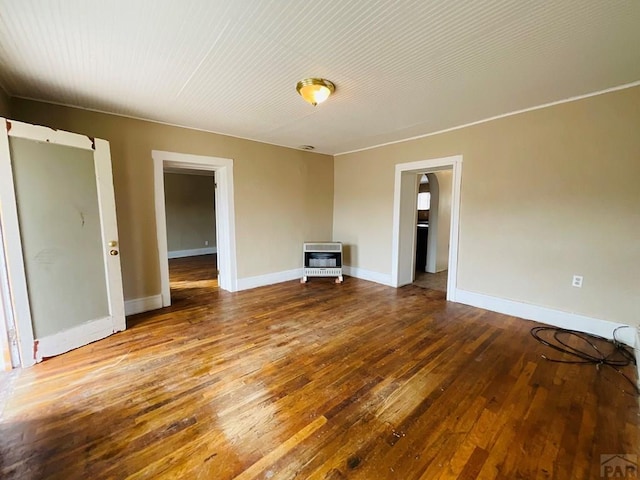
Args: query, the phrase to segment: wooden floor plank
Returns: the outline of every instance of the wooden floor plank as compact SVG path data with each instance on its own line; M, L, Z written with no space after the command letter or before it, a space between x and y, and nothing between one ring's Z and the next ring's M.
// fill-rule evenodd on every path
M621 375L609 368L552 363L540 357L553 354L528 334L535 323L445 301L445 293L413 286L395 289L348 277L339 286L330 279L314 278L305 285L294 281L236 293L218 290L214 256L171 260L172 307L128 318L128 330L23 370L0 374L0 479L146 478L285 479L515 479L598 479L600 454L634 454L640 451L638 399ZM635 380L634 367L623 371Z

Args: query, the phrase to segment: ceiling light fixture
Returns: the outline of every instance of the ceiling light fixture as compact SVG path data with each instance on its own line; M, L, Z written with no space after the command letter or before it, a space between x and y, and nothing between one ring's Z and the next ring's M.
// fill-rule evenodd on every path
M314 106L326 100L335 90L335 86L331 81L320 78L308 78L298 82L296 88L296 89L303 99Z

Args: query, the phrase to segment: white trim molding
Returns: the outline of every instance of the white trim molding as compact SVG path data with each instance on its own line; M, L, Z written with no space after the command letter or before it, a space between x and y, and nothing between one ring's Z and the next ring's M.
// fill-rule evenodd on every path
M395 169L394 198L392 228L391 286L399 287L413 282L415 271L415 217L417 209L417 180L415 176L420 173L430 173L448 169L452 169L451 221L449 241L449 251L447 291L447 300L456 302L456 296L459 231L462 169L463 159L462 155L396 164ZM409 207L414 216L411 222L402 215Z
M237 282L237 291L251 289L263 286L275 284L302 278L304 269L300 268L290 270L243 278L239 278Z
M125 314L127 316L163 308L162 295L159 294L151 296L138 298L125 301Z
M449 132L507 117L566 103L572 102L617 91L635 87L640 85L640 81L632 82L589 93L558 100L535 106L509 112L428 133L413 136L346 151L334 153L327 151L317 151L315 152L330 155L335 157L401 143ZM273 145L287 148L291 148L290 144L275 143L250 137L241 136L209 129L200 128L177 123L166 122L139 116L116 113L100 109L83 107L68 103L45 100L33 97L16 95L13 98L66 107L124 118L132 119L161 125L165 125L197 131L204 132Z
M164 169L171 169L172 173L180 169L214 171L216 186L215 194L216 214L216 243L218 256L219 288L232 292L238 289L236 258L235 221L233 168L233 159L153 150L152 155L154 167L154 191L158 256L161 286L162 306L169 306L171 302L170 293L166 220L164 182Z
M20 354L18 346L18 339L16 335L15 324L15 320L13 316L12 304L4 248L4 244L2 232L2 223L0 220L0 337L0 348L2 359L0 370L9 370L12 368L20 366Z
M208 247L204 248L194 249L168 251L168 258L171 259L189 257L193 256L197 256L211 254L215 254L217 251L216 247Z
M436 131L392 141L387 142L343 152L333 154L334 157L370 150L382 147L411 141L462 129L473 126L524 113L558 105L572 102L617 91L635 87L640 85L640 80L629 83L585 94L566 98L527 108L508 112L479 120Z
M575 330L600 336L612 340L613 331L619 327L630 327L623 324L540 306L458 289L456 293L456 302L504 314L538 322L561 328ZM637 332L632 328L621 328L616 334L617 340L631 347L636 347Z
M393 286L391 275L367 270L358 267L354 267L346 265L343 265L342 269L344 274L352 277L373 282L387 286Z

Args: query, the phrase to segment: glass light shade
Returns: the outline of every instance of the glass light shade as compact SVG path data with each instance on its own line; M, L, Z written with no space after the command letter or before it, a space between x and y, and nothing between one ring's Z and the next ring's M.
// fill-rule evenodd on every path
M309 79L301 80L297 85L297 90L304 100L315 106L319 103L323 103L335 89L334 83L324 79L311 78Z

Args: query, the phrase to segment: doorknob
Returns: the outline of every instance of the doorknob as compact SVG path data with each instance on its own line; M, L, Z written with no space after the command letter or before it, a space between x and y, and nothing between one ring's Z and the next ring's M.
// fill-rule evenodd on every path
M109 254L112 256L117 256L119 254L118 250L113 249L111 250L110 250Z

